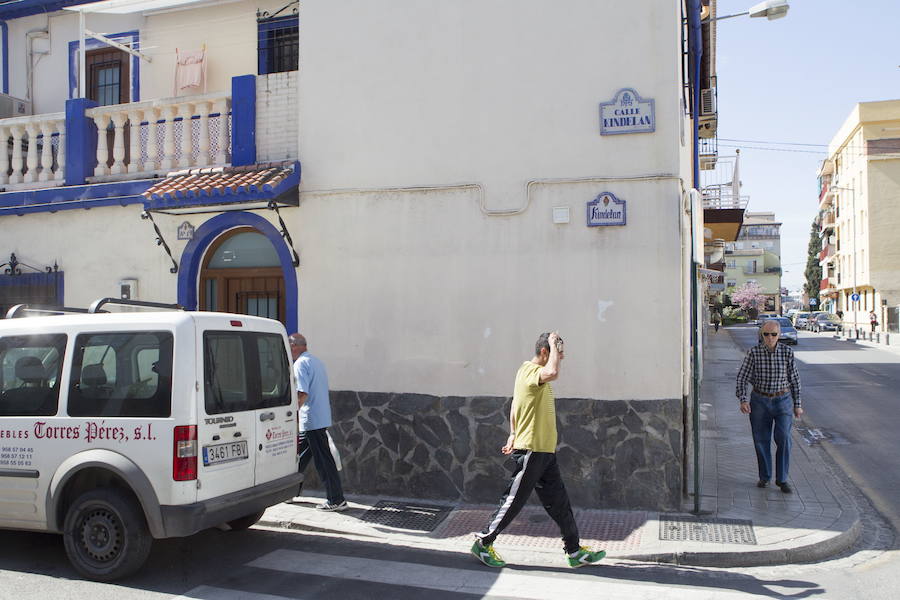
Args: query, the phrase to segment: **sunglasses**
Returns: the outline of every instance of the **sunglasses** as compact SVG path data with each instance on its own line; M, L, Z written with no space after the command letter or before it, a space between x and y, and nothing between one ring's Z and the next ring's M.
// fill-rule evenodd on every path
M780 334L776 332L763 332L762 336L769 336L776 337Z

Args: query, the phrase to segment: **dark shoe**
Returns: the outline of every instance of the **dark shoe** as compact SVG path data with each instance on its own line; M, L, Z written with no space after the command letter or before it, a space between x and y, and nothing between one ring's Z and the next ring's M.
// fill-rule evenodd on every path
M758 488L764 488L768 487L769 483L767 480L763 480L761 479L756 484Z
M790 485L786 482L776 482L776 484L781 490L784 494L791 494L793 491Z

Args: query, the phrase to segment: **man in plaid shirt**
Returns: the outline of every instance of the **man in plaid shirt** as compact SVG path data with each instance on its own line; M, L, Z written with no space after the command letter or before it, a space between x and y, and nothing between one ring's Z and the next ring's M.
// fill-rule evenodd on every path
M774 424L774 438L776 446L775 481L783 493L788 494L792 492L788 479L791 442L791 429L794 417L799 418L803 413L800 394L800 381L792 350L784 344L777 344L781 328L776 320L767 320L760 328L761 343L749 349L738 372L736 392L741 412L749 415L759 472L758 487L765 488L769 484L772 468L771 445ZM748 400L746 390L748 383L752 385L752 392Z

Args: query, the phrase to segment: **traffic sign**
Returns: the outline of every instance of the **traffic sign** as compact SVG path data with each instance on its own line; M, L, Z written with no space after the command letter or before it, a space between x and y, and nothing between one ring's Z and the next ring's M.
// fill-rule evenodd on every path
M817 299L815 298L810 298L809 301L810 306L816 306L818 303Z
M853 293L851 296L851 300L854 302L858 302L860 299L860 295L857 293Z

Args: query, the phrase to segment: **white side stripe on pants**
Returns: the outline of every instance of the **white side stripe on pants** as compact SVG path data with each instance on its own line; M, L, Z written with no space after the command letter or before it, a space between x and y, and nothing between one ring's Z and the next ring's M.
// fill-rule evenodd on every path
M500 509L499 509L495 518L489 525L488 534L492 534L496 529L503 518L507 513L516 496L528 465L529 460L533 452L529 450L524 456L522 468L515 477L506 500Z

